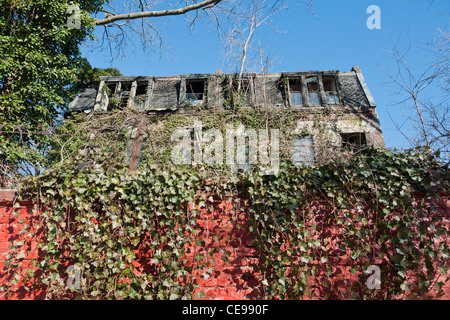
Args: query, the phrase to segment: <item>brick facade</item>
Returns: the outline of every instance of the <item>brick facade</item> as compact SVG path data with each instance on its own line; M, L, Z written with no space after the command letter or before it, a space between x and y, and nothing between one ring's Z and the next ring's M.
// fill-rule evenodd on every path
M213 212L203 211L203 217L197 222L205 228L198 236L205 240L204 251L213 248L219 249L214 254L214 270L218 272L205 279L198 269L195 274L198 278L199 288L195 291L204 291L203 299L230 299L237 300L254 298L261 289L261 275L255 272L250 264L258 262L258 252L252 244L252 236L246 223L246 214L244 209L238 217L233 217L234 213L229 202L219 201L215 203ZM14 287L11 283L16 271L5 267L5 258L4 254L8 253L11 242L20 239L20 230L13 228L14 222L24 219L24 223L30 223L31 217L36 217L37 213L33 211L35 206L32 201L15 201L15 190L0 191L0 286L6 283L14 294L11 299L45 299L45 286L32 290L26 290L20 280ZM321 281L328 281L332 283L358 280L357 275L350 272L350 260L348 256L339 254L328 256L328 263L333 264L333 273L329 276L324 273L320 273L316 275ZM444 223L450 226L450 196L442 197L438 207L444 219ZM336 236L336 241L330 241L329 247L338 246L339 227L330 225L322 230L320 236L329 237ZM39 258L36 244L39 240L37 236L34 243L29 244L30 251L22 258L23 266L27 266L30 260ZM325 297L329 299L340 298L333 296L328 296L325 287L316 286L316 297ZM446 294L440 299L450 299L450 282L449 277L441 277L446 283L444 287ZM136 259L135 264L138 268L145 265L148 258L143 254L140 259ZM221 257L227 251L231 253L227 263ZM20 213L18 217L13 217L13 205L17 206L15 211ZM218 242L213 240L212 235L218 235ZM5 299L5 294L0 292L0 299ZM193 253L192 251L189 261L193 263ZM315 219L320 221L320 214ZM320 206L320 204L312 204L312 206ZM198 247L191 249L202 250Z

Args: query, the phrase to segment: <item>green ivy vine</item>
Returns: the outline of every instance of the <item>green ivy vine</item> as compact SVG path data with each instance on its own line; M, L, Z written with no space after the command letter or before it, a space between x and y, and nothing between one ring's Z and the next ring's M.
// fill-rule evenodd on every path
M442 281L436 282L437 275L447 275L449 262L448 229L436 207L439 197L449 191L449 167L439 162L437 155L428 150L415 150L399 153L373 148L368 148L331 162L309 167L300 167L284 162L277 176L261 176L256 168L234 177L213 179L198 167L161 172L157 167L143 169L130 173L126 167L93 165L80 168L70 163L63 164L25 181L20 196L31 199L38 199L39 215L34 223L23 226L19 233L26 238L12 243L7 263L11 273L18 272L30 241L39 237L40 259L33 259L22 280L30 288L45 286L48 299L192 299L198 287L198 277L209 277L220 271L213 268L217 244L206 244L203 227L199 226L200 209L214 210L212 197L223 199L232 196L248 214L246 223L254 237L253 244L259 254L257 263L252 264L259 283L255 289L261 299L339 298L344 299L426 297L434 287L442 295ZM365 272L371 264L379 266L381 273L381 289L373 290L365 286L368 276ZM67 269L73 265L82 270L80 286L67 286ZM339 259L347 259L348 273L339 272ZM223 260L229 259L229 252L224 252Z
M243 181L243 189L250 200L250 230L256 234L254 243L260 254L259 264L254 266L263 273L261 298L294 299L302 298L385 299L426 297L434 286L437 291L437 296L442 295L442 281L436 282L437 275L447 275L449 264L448 225L443 224L443 213L436 210L440 195L449 191L449 167L441 165L434 154L428 150L413 150L403 154L395 154L390 151L369 148L358 154L319 166L305 169L293 166L285 166L278 177L250 175ZM372 265L380 266L381 282L380 291L366 286L368 275L364 272ZM346 264L354 278L353 282L337 268L338 260L348 258Z

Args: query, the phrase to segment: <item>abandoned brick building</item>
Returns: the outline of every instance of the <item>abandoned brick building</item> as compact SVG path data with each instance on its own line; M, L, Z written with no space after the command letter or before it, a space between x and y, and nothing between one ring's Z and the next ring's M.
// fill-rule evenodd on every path
M293 154L293 162L312 163L320 156L317 146L326 146L330 152L343 145L373 145L384 147L384 141L374 101L359 67L353 67L351 71L343 72L337 70L288 72L268 74L247 73L240 76L236 74L223 74L220 70L213 74L187 74L169 77L140 76L100 77L100 82L81 91L72 102L69 107L70 112L82 112L89 113L93 110L107 111L113 106L121 108L126 106L136 108L150 115L165 113L192 114L201 109L211 111L225 109L230 101L229 90L243 92L244 97L239 103L245 107L273 108L282 110L289 109L300 111L307 115L297 123L295 130L298 134L298 140L293 144L299 152Z

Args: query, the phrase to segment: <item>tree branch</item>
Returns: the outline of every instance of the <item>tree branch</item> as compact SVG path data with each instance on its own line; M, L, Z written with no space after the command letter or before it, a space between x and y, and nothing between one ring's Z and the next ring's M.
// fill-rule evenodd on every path
M106 25L116 21L138 19L142 18L155 17L168 16L177 15L181 15L191 11L193 11L212 6L214 6L223 0L204 0L204 1L184 7L176 9L169 10L153 11L149 11L132 13L122 14L116 15L101 19L96 19L95 24L98 25Z

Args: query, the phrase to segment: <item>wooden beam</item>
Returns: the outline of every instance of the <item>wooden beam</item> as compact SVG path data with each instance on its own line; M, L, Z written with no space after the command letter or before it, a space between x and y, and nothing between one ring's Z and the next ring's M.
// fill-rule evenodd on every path
M144 135L141 132L141 125L140 125L137 131L134 144L133 151L131 157L129 169L132 171L134 171L137 169L139 158L141 151L142 148Z

